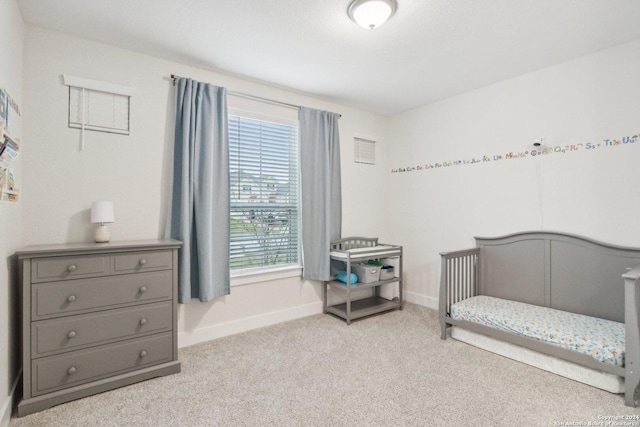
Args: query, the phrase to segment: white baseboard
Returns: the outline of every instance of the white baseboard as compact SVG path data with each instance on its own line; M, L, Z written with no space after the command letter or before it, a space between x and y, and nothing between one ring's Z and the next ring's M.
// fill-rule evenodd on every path
M251 330L280 323L283 322L322 313L322 301L312 303L287 309L236 320L206 327L187 332L178 332L178 347L180 348Z
M0 402L0 416L1 414L0 423L0 427L8 427L11 416L12 409L13 405L13 395L5 396L4 402Z
M239 333L296 319L322 313L322 301L316 302L279 311L272 312L219 324L186 332L178 332L178 347L181 348ZM413 292L405 292L405 298L407 302L413 303L437 310L438 308L438 299Z
M412 303L430 308L438 311L438 299L424 295L405 291L405 297L406 301Z
M0 402L0 427L8 427L12 413L14 405L15 399L17 399L16 392L18 385L22 375L22 372L20 371L13 385L12 385L10 394L4 398L4 401Z

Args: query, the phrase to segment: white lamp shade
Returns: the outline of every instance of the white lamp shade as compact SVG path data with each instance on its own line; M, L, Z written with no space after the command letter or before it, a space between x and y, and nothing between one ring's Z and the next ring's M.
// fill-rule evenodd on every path
M395 0L355 0L348 9L349 16L360 26L367 29L375 29L387 21L396 11L397 5Z
M99 201L92 203L91 214L91 223L113 223L115 220L113 203L109 201Z

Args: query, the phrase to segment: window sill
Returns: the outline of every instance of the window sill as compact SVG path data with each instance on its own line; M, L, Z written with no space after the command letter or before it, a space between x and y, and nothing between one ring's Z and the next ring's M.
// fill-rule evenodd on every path
M288 266L283 268L246 272L231 272L231 287L246 285L295 277L302 277L302 266Z

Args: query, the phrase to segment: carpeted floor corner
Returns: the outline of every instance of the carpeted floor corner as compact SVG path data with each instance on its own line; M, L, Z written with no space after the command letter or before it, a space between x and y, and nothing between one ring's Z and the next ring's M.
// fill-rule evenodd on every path
M407 303L404 310L387 313L353 322L350 326L330 315L317 315L256 330L181 349L179 355L182 365L181 374L155 379L65 404L22 418L11 418L10 427L43 426L478 426L552 426L568 422L596 425L605 416L638 416L640 409L625 407L623 397L557 376L450 339L440 341L437 311Z

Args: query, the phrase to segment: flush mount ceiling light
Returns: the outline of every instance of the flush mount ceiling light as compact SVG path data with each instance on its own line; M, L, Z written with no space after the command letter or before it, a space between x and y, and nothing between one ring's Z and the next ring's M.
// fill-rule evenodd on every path
M350 5L348 9L348 14L351 19L363 28L370 29L374 29L385 23L395 12L397 8L397 0L354 0Z

